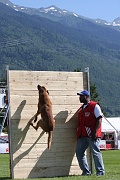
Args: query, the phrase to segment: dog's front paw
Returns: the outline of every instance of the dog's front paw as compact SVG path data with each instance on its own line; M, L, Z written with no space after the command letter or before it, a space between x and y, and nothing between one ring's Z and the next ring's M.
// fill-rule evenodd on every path
M31 122L29 122L29 125L33 126L33 123Z
M37 120L36 118L34 121L34 124Z
M37 121L37 116L35 116L34 123Z

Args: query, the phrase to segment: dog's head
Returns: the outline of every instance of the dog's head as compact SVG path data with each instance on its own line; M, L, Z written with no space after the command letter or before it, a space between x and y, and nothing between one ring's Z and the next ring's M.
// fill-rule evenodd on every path
M45 91L49 96L49 91L43 86L38 85L37 87L39 92L39 94L41 94L42 95Z

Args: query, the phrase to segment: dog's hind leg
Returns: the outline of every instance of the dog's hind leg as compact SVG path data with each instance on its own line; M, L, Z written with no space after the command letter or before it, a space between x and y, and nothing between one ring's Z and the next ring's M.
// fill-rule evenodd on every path
M41 118L37 123L36 125L32 125L34 124L32 123L29 124L37 131L40 126L46 133L47 130L45 126L44 122Z
M44 119L42 119L38 121L38 126L42 128L46 133L47 131L47 129L43 120Z
M49 131L48 134L48 149L52 148L51 147L52 137L52 131Z
M37 126L34 126L32 122L28 123L36 130L37 130L36 127Z

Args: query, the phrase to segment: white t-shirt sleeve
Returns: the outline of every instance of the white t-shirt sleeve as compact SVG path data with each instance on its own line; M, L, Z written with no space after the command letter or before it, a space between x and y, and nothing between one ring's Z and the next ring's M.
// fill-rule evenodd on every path
M99 116L103 116L103 114L99 105L97 104L96 103L94 110L94 114L97 119Z

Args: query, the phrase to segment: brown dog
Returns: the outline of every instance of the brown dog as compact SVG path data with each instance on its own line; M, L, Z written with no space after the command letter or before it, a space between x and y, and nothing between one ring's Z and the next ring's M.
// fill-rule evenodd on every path
M38 108L37 113L36 113L34 122L36 122L37 120L38 115L41 114L42 119L37 122L37 124L35 127L32 122L31 124L30 122L31 127L32 125L35 130L36 130L40 127L46 132L48 133L48 149L50 149L52 140L52 132L54 128L55 124L55 121L53 117L52 110L52 103L49 98L49 93L44 86L37 85L39 86L37 86L39 94L38 104Z

